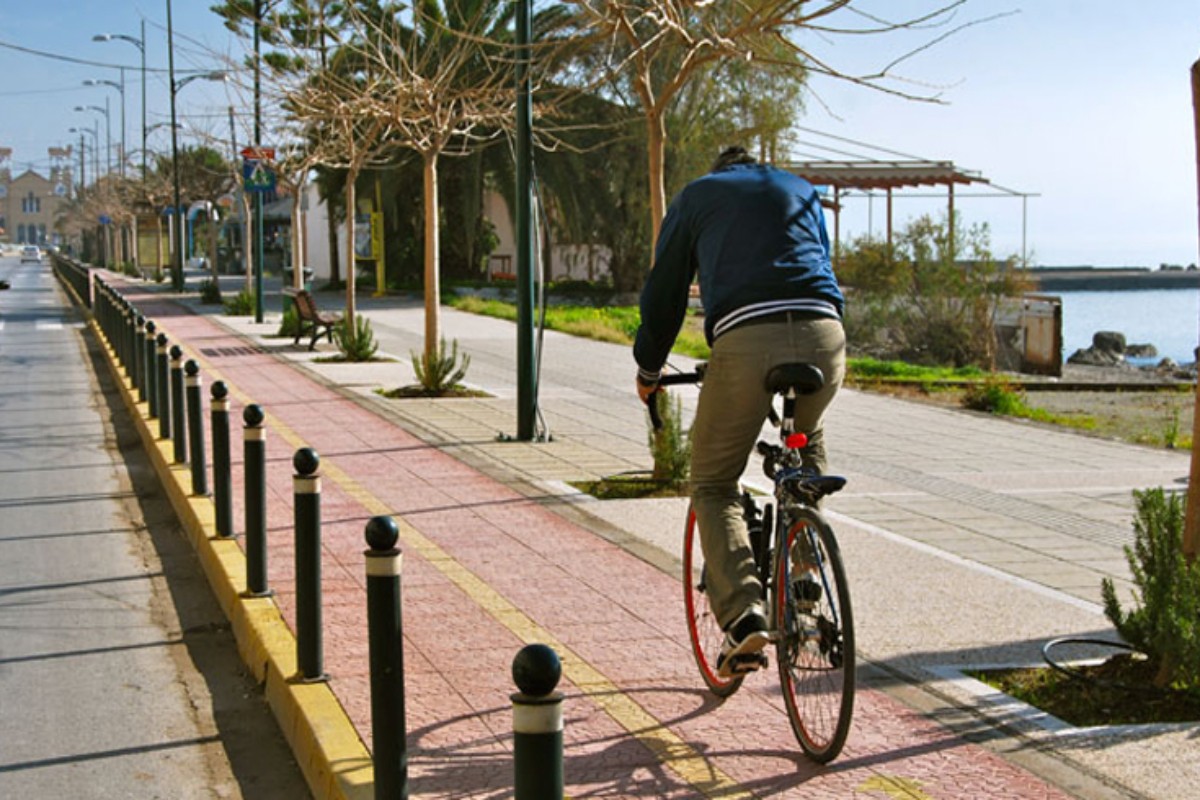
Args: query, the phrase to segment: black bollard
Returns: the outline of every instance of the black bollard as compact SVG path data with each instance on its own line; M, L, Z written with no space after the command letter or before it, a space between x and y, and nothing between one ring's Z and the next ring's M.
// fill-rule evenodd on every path
M215 381L211 388L211 403L210 410L213 444L213 496L215 513L216 536L226 538L233 536L231 485L231 459L228 390L224 381Z
M131 340L131 357L133 385L137 392L138 401L145 400L143 373L144 347L143 348L145 319L141 313L135 313L135 323Z
M178 345L173 345L170 350L171 412L171 432L174 448L174 457L175 463L184 463L188 461L188 448L186 424L185 391L183 369L183 351Z
M263 425L265 416L260 406L253 404L243 410L244 429L245 515L245 548L247 568L247 595L256 597L269 596L267 576L266 529L266 431Z
M321 588L320 498L319 456L310 448L301 448L294 454L293 463L296 472L294 480L295 584L297 661L300 679L307 682L324 680L323 665Z
M401 587L402 553L397 547L398 529L391 516L375 516L366 525L365 537L370 549L365 551L366 570L373 755L375 800L395 800L408 797L404 670L402 635Z
M199 375L199 366L195 360L190 359L184 364L186 402L188 418L188 451L191 457L192 495L202 496L208 494L206 467L206 456L204 439L201 390L201 379Z
M123 354L123 362L126 373L132 384L134 372L133 343L136 335L136 315L132 306L128 301L122 298L123 322L122 340Z
M157 417L158 408L157 385L156 342L156 324L151 320L147 320L145 328L145 340L143 348L144 358L144 374L149 415L152 419Z
M521 649L513 660L512 677L520 692L511 695L513 708L515 800L562 800L564 791L562 693L555 691L561 672L561 662L553 649L543 644L530 644Z
M168 340L164 333L159 333L156 342L156 387L159 424L159 438L166 439L170 436L169 370L168 363Z

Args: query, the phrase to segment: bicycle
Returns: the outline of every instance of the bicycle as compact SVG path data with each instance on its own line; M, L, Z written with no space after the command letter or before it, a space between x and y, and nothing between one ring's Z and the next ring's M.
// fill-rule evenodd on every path
M783 399L781 417L771 408L770 419L780 430L780 444L759 441L755 448L763 458L764 473L774 482L773 502L764 503L762 510L748 492L741 492L741 503L760 580L786 708L793 732L807 757L825 764L840 754L849 732L855 693L855 646L850 594L843 562L834 532L817 507L820 499L839 490L847 483L844 477L819 474L802 466L801 452L807 445L806 433L793 431L796 397L819 390L825 380L819 369L807 363L789 363L773 368L766 378L767 390ZM723 678L714 666L725 634L708 605L704 560L693 508L689 504L683 549L684 597L691 648L703 680L713 694L724 699L737 691L750 668ZM706 364L699 364L694 372L664 375L659 386L702 383ZM741 667L767 667L767 655L763 651L748 657L758 662ZM661 426L653 395L648 405L655 429Z

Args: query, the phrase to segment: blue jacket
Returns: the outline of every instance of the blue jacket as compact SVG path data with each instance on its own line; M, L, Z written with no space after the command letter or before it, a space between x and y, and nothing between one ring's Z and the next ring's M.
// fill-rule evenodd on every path
M798 310L840 318L845 304L830 263L828 238L818 194L810 183L788 172L761 164L735 164L707 174L688 184L672 202L663 221L655 251L655 262L640 297L641 323L633 349L640 373L649 383L656 379L667 359L686 315L690 283L698 271L701 298L705 311L705 333L710 346L722 333L749 319L788 310Z

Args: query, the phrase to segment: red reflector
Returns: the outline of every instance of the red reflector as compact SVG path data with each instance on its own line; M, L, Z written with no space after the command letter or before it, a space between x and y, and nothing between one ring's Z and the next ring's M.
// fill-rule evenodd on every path
M807 446L808 442L807 434L800 432L789 435L785 441L786 447L790 449L801 449Z

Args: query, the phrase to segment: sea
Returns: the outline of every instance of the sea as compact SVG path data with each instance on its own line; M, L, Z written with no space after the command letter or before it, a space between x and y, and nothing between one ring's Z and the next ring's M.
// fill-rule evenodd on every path
M1063 361L1077 350L1090 347L1095 331L1115 331L1123 333L1128 344L1153 344L1159 354L1152 359L1128 359L1137 365L1154 364L1166 357L1180 364L1189 364L1196 361L1194 350L1200 342L1200 288L1053 292L1062 299Z

